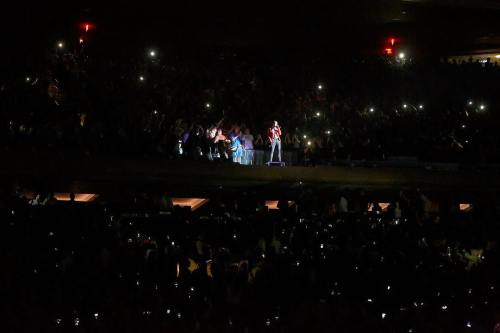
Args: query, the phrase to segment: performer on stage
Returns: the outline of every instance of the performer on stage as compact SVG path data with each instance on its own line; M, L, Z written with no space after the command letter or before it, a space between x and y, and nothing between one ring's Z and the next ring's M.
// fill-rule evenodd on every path
M277 145L278 151L278 161L281 162L281 134L281 129L277 121L274 121L272 127L268 129L268 138L271 145L271 153L269 162L272 162L275 148Z

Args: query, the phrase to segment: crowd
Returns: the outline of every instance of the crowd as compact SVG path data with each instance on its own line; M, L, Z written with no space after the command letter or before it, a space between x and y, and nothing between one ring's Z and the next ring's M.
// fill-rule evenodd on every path
M0 238L2 269L0 273L2 331L7 332L365 332L500 332L499 302L498 209L479 199L465 210L460 209L458 202L443 194L435 197L418 190L394 193L388 207L377 203L362 190L323 195L305 188L297 198L281 198L276 209L269 209L259 194L242 192L236 199L220 193L196 211L172 205L172 201L164 196L122 193L120 200L102 198L92 203L58 202L49 194L39 194L34 199L23 194L3 194L0 203L2 219Z
M112 51L83 40L80 44L59 43L43 58L34 60L30 66L6 68L7 74L0 79L0 124L3 148L12 150L53 149L81 150L87 153L131 153L175 157L179 155L179 139L183 153L196 157L200 151L207 158L229 154L227 159L245 162L244 152L237 148L247 142L238 134L248 129L254 137L256 148L267 150L266 131L273 120L279 120L283 130L283 149L297 151L301 161L326 163L339 159L385 160L392 156L413 156L428 161L473 162L498 162L498 95L496 90L500 69L495 61L455 63L450 61L392 62L385 58L352 59L332 58L327 53L322 57L276 56L279 60L236 49L206 50L191 53L173 49L152 51L146 50L137 57L137 50ZM219 142L227 142L223 153Z

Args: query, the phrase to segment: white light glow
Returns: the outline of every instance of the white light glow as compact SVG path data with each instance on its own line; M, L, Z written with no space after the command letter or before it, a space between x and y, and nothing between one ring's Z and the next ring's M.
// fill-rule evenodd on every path
M398 54L398 57L401 59L405 59L406 56L404 52L402 52Z

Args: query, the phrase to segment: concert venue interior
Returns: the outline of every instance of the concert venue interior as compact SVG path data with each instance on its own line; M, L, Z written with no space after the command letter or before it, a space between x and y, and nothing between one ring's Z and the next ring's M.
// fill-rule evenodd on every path
M292 1L284 2L111 2L51 4L10 3L0 5L0 159L0 332L434 332L500 332L500 56L500 0L402 0Z

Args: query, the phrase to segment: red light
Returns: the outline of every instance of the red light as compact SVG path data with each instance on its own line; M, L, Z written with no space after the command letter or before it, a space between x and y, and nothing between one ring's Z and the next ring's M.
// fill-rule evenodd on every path
M84 32L89 32L89 31L94 29L95 27L95 25L93 23L89 22L84 22L80 24L80 29L86 31Z
M385 54L388 55L392 55L393 53L393 49L391 48L386 48L385 50Z
M394 46L395 42L395 38L390 38L390 42L391 46Z

